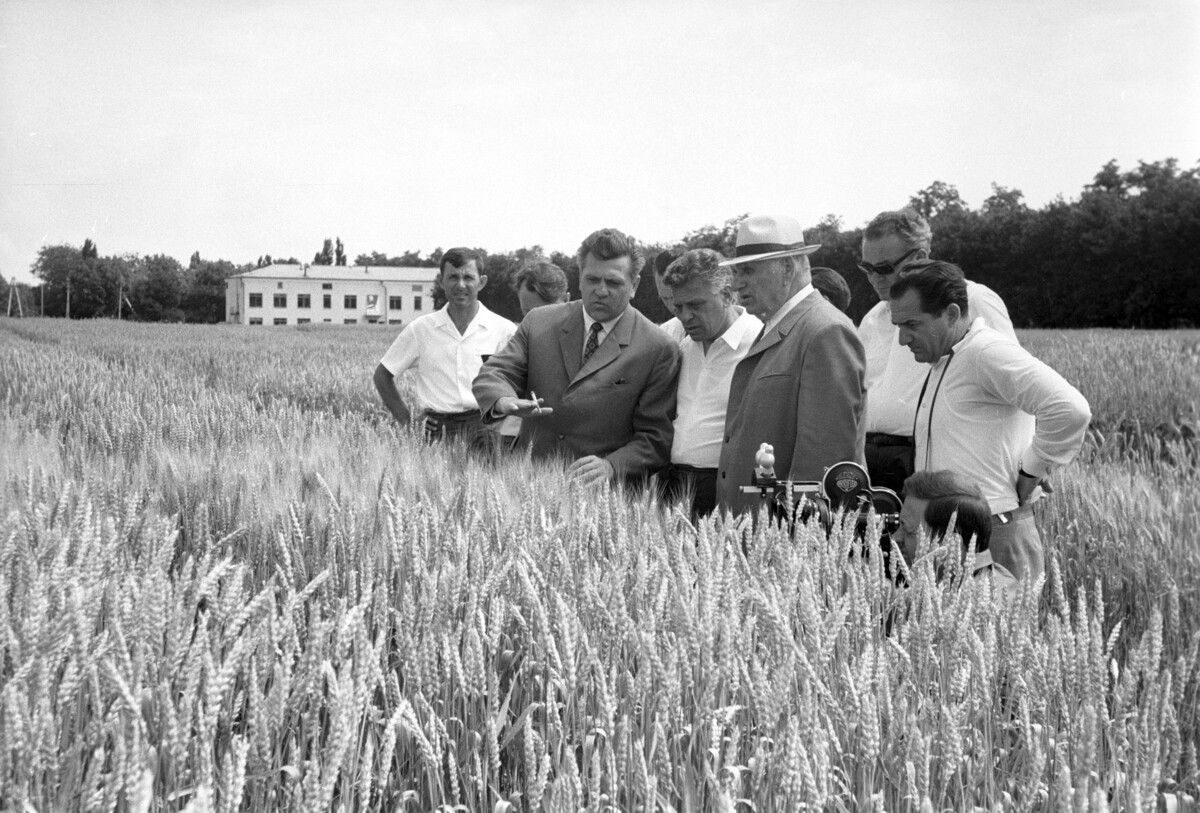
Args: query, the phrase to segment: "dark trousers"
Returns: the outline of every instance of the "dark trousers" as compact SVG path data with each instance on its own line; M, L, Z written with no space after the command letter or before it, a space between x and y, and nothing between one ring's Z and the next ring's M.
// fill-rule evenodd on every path
M664 502L673 503L690 498L690 512L692 520L710 515L715 509L717 472L717 468L701 468L678 464L671 464L660 471L660 481Z
M866 433L864 449L866 464L872 487L887 487L903 497L904 481L913 473L914 465L913 455L914 451L912 438L876 433Z

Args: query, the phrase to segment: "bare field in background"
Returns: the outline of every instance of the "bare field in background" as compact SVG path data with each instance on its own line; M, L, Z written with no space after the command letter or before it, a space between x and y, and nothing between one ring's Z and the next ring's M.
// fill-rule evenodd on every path
M519 457L486 464L416 441L379 406L370 378L395 329L359 327L251 328L0 319L0 808L16 810L727 810L1156 809L1196 809L1200 736L1200 501L1195 410L1200 401L1200 332L1021 331L1021 341L1085 392L1096 417L1086 448L1038 510L1052 560L1046 589L1000 608L984 583L935 583L932 551L914 566L911 588L898 590L844 528L827 540L815 527L787 534L719 520L697 528L645 497L575 489L556 466L536 466Z

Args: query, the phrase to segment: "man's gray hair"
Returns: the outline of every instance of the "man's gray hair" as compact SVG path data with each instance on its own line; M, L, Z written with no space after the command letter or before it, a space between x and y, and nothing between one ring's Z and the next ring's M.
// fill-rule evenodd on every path
M864 238L870 240L880 239L893 234L900 238L906 248L930 251L932 232L928 222L913 207L906 207L902 210L881 212L869 223L864 232Z
M666 268L663 279L665 283L673 289L681 287L696 279L702 280L710 286L710 290L715 293L726 287L730 286L732 277L729 268L719 266L725 258L714 250L708 249L692 249L677 258Z

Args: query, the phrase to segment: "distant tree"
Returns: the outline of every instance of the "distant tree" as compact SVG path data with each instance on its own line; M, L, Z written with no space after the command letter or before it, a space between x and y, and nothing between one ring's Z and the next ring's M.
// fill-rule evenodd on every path
M333 241L327 237L324 241L322 250L316 253L312 263L313 265L330 266L334 264L334 258Z
M340 266L346 266L346 257L343 244L339 236L336 240L335 255L335 265Z
M180 306L185 289L183 270L178 261L164 255L154 255L140 260L137 277L132 286L130 299L133 304L138 318L144 321L182 321L184 315Z
M32 273L43 281L44 289L45 313L50 316L64 316L67 312L68 294L72 299L72 316L79 317L88 309L86 304L81 309L81 304L90 301L90 270L82 255L81 250L68 244L42 246L31 268Z
M189 262L187 286L181 301L184 321L212 324L223 321L225 312L225 279L239 272L231 262L225 260L205 261L196 251Z
M964 212L967 208L955 186L941 181L934 181L930 186L918 192L910 198L909 205L916 209L927 219L931 220L945 214L954 214Z
M93 241L89 238L85 238L83 246L81 250L81 256L86 260L99 258L97 248Z
M682 242L686 249L706 248L714 250L726 257L733 257L736 246L736 237L739 224L748 217L748 212L727 219L721 227L707 225L686 234Z

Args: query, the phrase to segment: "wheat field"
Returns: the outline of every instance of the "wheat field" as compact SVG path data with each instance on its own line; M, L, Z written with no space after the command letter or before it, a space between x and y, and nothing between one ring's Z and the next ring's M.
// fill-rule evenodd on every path
M1200 496L1195 425L1200 383L1196 333L1024 332L1021 340L1083 390L1097 417L1086 448L1038 510L1051 561L1046 585L1003 604L984 581L934 579L939 549L925 552L900 590L847 527L782 529L716 519L694 528L678 510L623 491L582 490L564 480L561 468L521 459L470 460L453 447L425 445L385 415L369 379L393 332L359 326L268 329L0 319L0 809L17 811L452 810L481 811L1196 810L1200 770Z

